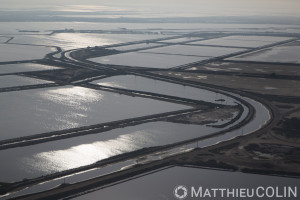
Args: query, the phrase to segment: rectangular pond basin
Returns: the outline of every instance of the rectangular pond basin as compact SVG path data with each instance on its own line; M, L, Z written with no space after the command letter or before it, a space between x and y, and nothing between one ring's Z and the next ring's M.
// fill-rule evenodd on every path
M192 42L188 44L208 45L224 46L241 47L245 47L252 48L259 47L272 44L278 42L280 42L291 39L293 38L285 37L281 37L261 36L227 36L229 37L224 37L220 38L212 39L202 41Z
M300 63L300 42L298 46L294 45L283 45L258 51L251 53L245 54L231 58L227 59L229 60L246 61L271 62L278 63Z
M47 81L39 79L26 77L22 76L12 75L7 75L3 76L0 76L0 88L12 87L19 86L36 85L41 84L54 83L51 81Z
M26 147L21 147L10 149L0 151L0 159L6 160L1 165L0 178L0 182L10 182L19 181L25 178L33 178L51 173L57 172L91 164L103 159L113 156L140 149L147 147L157 146L169 144L210 134L222 129L218 128L208 127L204 125L199 125L183 124L167 122L151 122L144 124L122 128L96 134L77 137L34 145Z
M33 63L22 63L18 64L12 64L0 65L0 74L7 74L11 73L26 72L36 71L53 70L60 69L62 68L52 66L44 65Z
M204 38L198 37L185 37L181 38L171 39L165 40L161 40L158 42L170 43L172 43L177 44L175 43L189 42L191 41L203 39Z
M226 39L230 37L223 37L225 38L210 39L208 40L193 42L187 44L202 45L206 45L223 46L240 47L244 47L251 48L263 46L274 43L275 42L269 41L271 42L252 40L244 40L230 39Z
M196 100L200 100L208 102L222 104L231 105L235 105L235 100L225 95L220 94L212 91L186 86L158 80L131 75L122 75L118 76L114 76L94 81L91 83L106 86L119 88L143 91L155 93L167 95ZM223 99L224 101L215 102L219 99Z
M232 36L224 37L224 39L229 40L235 40L250 41L254 41L271 42L280 42L292 39L291 37L280 37L272 36L268 36L250 35L236 35Z
M296 76L300 76L300 73L299 66L295 65L278 64L274 65L274 64L255 63L251 63L229 62L211 62L204 65L201 65L187 69L188 70L208 70L213 71L234 72L249 73L262 74L266 74L270 75L270 73L274 73L283 75ZM206 79L208 78L207 76Z
M0 118L1 140L47 132L54 131L107 122L143 116L190 108L191 107L145 98L133 97L102 91L98 91L81 87L69 86L63 86L65 87L48 88L9 92L0 93L0 105L1 113Z
M176 199L174 195L174 191L178 185L184 185L187 189L187 199L222 199L221 195L221 191L216 191L217 196L213 196L214 194L212 189L216 188L225 189L223 199L234 199L231 194L228 198L227 188L231 191L236 188L246 188L250 190L253 188L263 187L265 191L269 186L275 189L274 193L276 196L276 186L279 189L277 194L283 195L284 187L291 187L295 191L295 187L299 187L299 179L261 175L238 173L240 172L234 172L220 171L196 168L180 167L173 167L147 175L109 187L103 189L95 190L81 194L83 196L73 196L75 200L96 199L100 197L104 199L143 199L147 200L160 199ZM191 198L191 187L194 187L197 194L199 187L202 187L202 193L198 193L198 195L202 194L202 197L199 196ZM248 199L268 199L263 191L265 198L259 198L258 196L251 198L245 198ZM207 188L210 192L210 198L207 194L204 198L204 195ZM299 188L295 194L299 197ZM183 192L179 190L178 194L183 194ZM258 195L262 194L260 189ZM289 199L287 195L285 199ZM271 192L267 194L272 194L272 190ZM236 197L234 198L241 199Z
M195 62L201 61L210 58L208 57L184 56L176 55L167 55L159 54L145 53L131 52L129 53L125 53L107 56L93 58L88 60L95 62L105 64L117 65L126 66L138 67L157 68L170 68Z
M113 47L107 49L114 49L120 51L126 51L138 49L151 48L155 47L160 46L160 44L152 43L143 43L139 44L136 44L128 45Z
M29 60L42 59L46 54L51 53L51 52L56 50L56 49L48 47L42 46L19 45L13 44L0 44L0 62L19 61L25 60Z
M194 56L215 57L229 54L241 51L244 49L233 48L217 47L200 46L182 45L174 45L170 46L152 49L142 51L142 52L149 53L177 55Z

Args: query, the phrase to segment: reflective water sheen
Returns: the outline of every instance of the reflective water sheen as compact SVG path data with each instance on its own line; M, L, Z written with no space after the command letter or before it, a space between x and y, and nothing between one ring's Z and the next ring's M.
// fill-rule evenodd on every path
M53 83L52 81L47 81L39 79L32 78L20 76L12 75L9 75L5 76L0 76L0 88L13 87L17 86L32 85L40 84Z
M105 158L146 147L156 146L168 144L206 135L221 129L197 125L178 124L167 122L153 122L135 126L116 129L94 135L90 135L45 143L31 146L4 150L0 151L0 159L4 159L6 162L1 164L0 181L6 182L17 181L23 178L31 178L55 172L90 164Z
M161 94L191 99L198 100L203 100L203 101L229 105L235 105L235 100L232 98L225 95L207 90L186 86L181 85L167 82L131 75L122 75L120 76L115 76L102 79L94 81L91 83L105 86L121 88L150 92ZM214 101L219 99L223 99L225 101Z
M0 139L5 139L46 132L95 124L136 117L190 108L186 106L160 101L137 97L133 97L107 92L94 90L81 87L67 86L47 89L38 89L12 92L0 93L0 106L1 110L0 121L0 128L2 131L0 135Z
M0 44L0 62L17 61L25 60L42 59L46 54L51 53L53 49L49 48L50 47L36 46L24 45L6 44Z
M48 70L61 69L58 67L56 67L44 65L31 63L23 63L21 64L16 64L0 65L0 74L12 73L21 72L38 71Z
M58 33L50 36L46 35L18 35L10 42L25 44L34 44L45 45L58 46L65 50L73 49L78 48L84 48L90 46L100 46L117 44L121 43L152 39L161 38L166 36L159 35L137 34L108 34L86 33Z

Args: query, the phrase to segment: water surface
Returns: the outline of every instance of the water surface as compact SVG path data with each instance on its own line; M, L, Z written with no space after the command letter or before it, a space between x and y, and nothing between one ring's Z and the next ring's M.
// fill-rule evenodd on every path
M50 36L48 35L16 35L14 39L10 41L11 43L30 44L58 46L65 50L80 48L85 48L89 46L91 47L96 46L101 46L110 45L129 42L161 38L166 36L159 35L137 34L109 34L87 33L57 33Z
M113 156L147 147L165 145L210 134L221 129L198 125L179 124L168 122L153 122L124 128L120 128L94 135L89 135L67 139L39 144L31 146L9 149L0 151L0 159L6 160L1 165L0 177L0 182L9 182L21 180L24 178L32 178L51 173L91 164L100 160Z
M210 58L208 57L184 56L174 55L167 55L159 54L145 53L132 52L128 53L124 53L115 55L99 57L93 58L88 60L95 62L105 64L119 65L126 66L140 67L157 68L169 68L173 67L187 64L200 61L203 60Z
M149 43L143 43L139 44L136 44L121 46L108 48L110 49L114 49L120 51L125 51L139 49L148 48L152 47L151 48L159 46L159 44Z
M0 76L0 88L13 87L18 86L35 85L39 84L54 83L51 81L47 81L39 79L26 77L22 76L12 75L8 75L4 76Z
M0 139L7 139L46 132L78 127L95 124L154 114L190 108L186 106L155 100L137 97L133 97L102 91L98 91L81 87L69 86L63 86L65 87L48 88L0 93L0 103L1 113L0 128L2 131L0 135Z
M217 47L199 46L179 45L173 45L172 46L162 47L153 49L145 50L141 52L154 53L170 54L177 55L181 55L198 56L211 57L215 57L229 54L241 51L244 49L231 48Z
M184 37L182 38L178 38L174 39L164 40L158 41L160 42L173 43L188 42L194 40L199 40L204 38L198 37Z
M246 174L238 172L234 172L220 171L196 168L180 167L174 167L167 169L141 177L106 188L93 191L90 193L73 198L77 200L96 199L100 197L106 199L147 199L151 200L156 199L176 199L173 195L174 188L179 185L183 185L189 188L193 186L198 189L200 187L212 189L213 188L256 188L262 186L266 188L270 186L274 187L278 186L279 187L290 186L292 187L299 186L299 179L286 178L251 174ZM269 199L267 198L248 198L251 199ZM214 199L212 198L200 198L203 199ZM189 196L187 199L194 199ZM224 199L230 199L229 197Z
M278 63L282 62L291 63L300 63L300 53L299 55L300 50L300 46L279 46L271 48L264 50L259 51L252 53L246 54L239 56L231 58L228 59L230 60L253 61L271 62Z
M0 74L14 73L23 72L40 71L49 70L53 70L60 69L62 68L52 66L44 65L33 63L24 63L20 64L14 64L0 65Z
M50 53L56 49L42 46L19 45L11 44L0 44L0 62L18 61L27 60L42 59L46 54Z
M228 39L228 37L226 37L222 38L212 39L208 40L195 42L187 43L189 44L206 45L226 46L244 47L258 47L270 44L275 42L271 42L252 40L244 40L232 39Z
M102 79L94 81L91 83L105 86L136 90L149 92L167 95L196 100L200 100L208 102L229 105L236 105L236 100L228 96L218 93L203 89L196 88L163 81L131 75L121 75L119 76L115 76ZM223 99L225 101L214 101L219 99Z

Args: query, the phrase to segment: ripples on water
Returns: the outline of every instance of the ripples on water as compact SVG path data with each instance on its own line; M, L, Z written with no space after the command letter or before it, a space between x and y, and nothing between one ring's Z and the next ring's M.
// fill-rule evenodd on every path
M115 129L105 132L93 135L89 135L44 143L31 146L9 149L0 151L0 159L7 161L1 165L0 177L0 181L15 181L20 180L25 177L32 178L50 173L85 165L87 165L108 157L135 150L141 149L145 147L164 145L206 135L214 132L219 129L204 126L173 123L169 122L152 122L139 125ZM13 171L13 175L9 174Z
M97 91L90 89L80 87L68 86L60 87L48 89L39 89L2 93L0 93L0 105L2 112L0 123L0 127L2 131L1 139L5 139L40 133L65 129L88 125L96 124L124 119L149 115L190 108L190 107L167 102L144 98L127 96L103 91Z

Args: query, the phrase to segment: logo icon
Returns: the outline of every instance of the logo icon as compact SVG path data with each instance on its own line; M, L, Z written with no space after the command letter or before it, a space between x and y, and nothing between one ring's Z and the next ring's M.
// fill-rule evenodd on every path
M178 186L176 186L174 190L174 196L178 199L185 199L188 195L188 191L186 186L180 185Z

